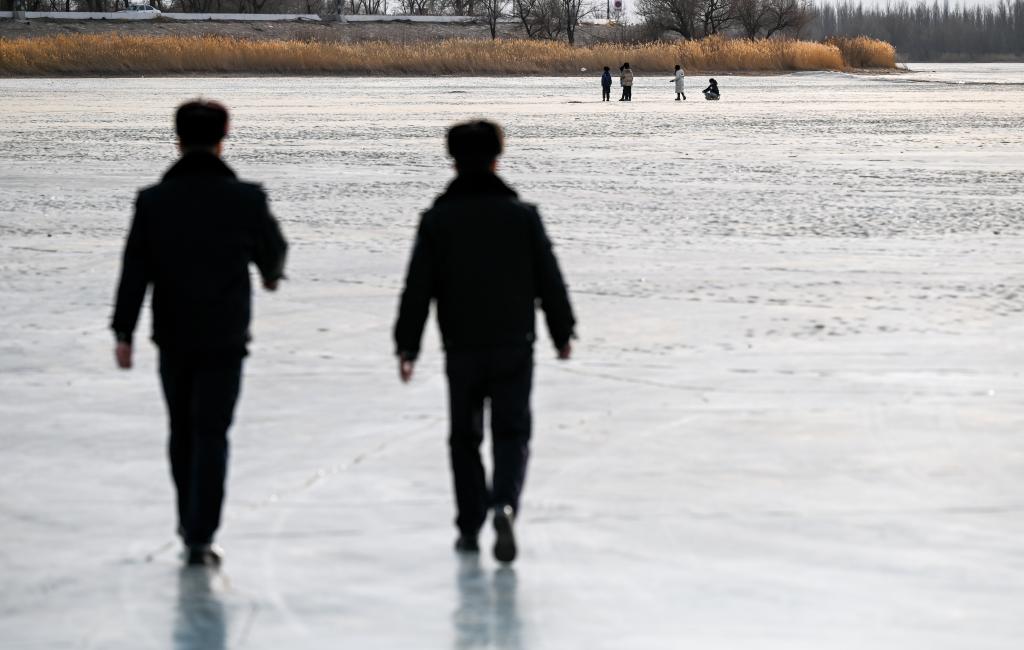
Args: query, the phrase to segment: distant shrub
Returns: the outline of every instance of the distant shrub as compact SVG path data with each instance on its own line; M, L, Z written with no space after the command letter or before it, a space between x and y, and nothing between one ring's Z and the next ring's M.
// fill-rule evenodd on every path
M216 73L412 75L577 75L582 67L593 71L629 60L638 74L669 71L679 62L688 73L741 71L766 72L809 70L839 70L848 67L894 67L895 59L890 45L868 39L844 39L842 44L787 40L733 40L714 37L701 40L639 44L602 44L577 48L561 42L529 40L478 40L462 39L400 43L377 41L350 43L310 41L253 40L216 36L158 36L73 34L13 40L0 39L0 75L19 76Z
M851 37L836 37L827 38L825 42L838 48L847 66L854 68L894 68L896 64L896 50L891 44L883 41L863 36Z
M728 39L715 36L699 40L682 41L677 45L681 57L697 70L742 71L790 71L813 70L840 70L846 67L838 49L830 45L814 42L780 39L763 39L754 41L746 39Z

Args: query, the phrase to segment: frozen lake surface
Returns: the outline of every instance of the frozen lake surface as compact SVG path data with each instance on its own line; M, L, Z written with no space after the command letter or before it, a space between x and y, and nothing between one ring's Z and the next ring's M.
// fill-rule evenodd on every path
M1024 634L1024 382L1024 173L1024 65L926 66L909 75L802 74L767 77L719 77L722 102L697 101L706 78L690 79L690 101L674 102L668 75L640 76L632 104L602 103L596 79L295 78L0 80L0 560L0 644L5 648L183 648L862 649L1017 649ZM509 133L502 173L528 200L539 202L569 281L581 325L575 360L557 364L546 338L538 345L534 453L519 529L523 553L512 570L456 558L446 448L446 398L436 332L431 330L414 384L398 384L389 334L415 222L451 174L441 140L451 122L478 115L500 120ZM288 283L279 294L257 296L254 345L236 425L222 544L229 554L221 577L179 570L161 400L151 348L141 343L134 372L115 372L107 322L134 191L155 181L175 157L170 118L175 104L199 94L226 102L235 112L226 158L244 178L263 181L292 244Z

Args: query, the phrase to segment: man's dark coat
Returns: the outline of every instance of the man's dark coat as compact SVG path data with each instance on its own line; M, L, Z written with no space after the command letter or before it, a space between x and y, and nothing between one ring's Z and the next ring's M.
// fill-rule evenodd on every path
M183 156L165 175L160 183L138 193L135 213L124 252L123 266L112 326L119 341L131 342L147 287L152 283L153 339L163 350L190 352L220 351L246 353L251 315L250 263L255 263L265 283L282 279L287 244L267 205L266 196L259 186L239 181L229 167L212 153L192 152Z
M489 173L460 174L421 219L394 332L398 354L414 360L419 352L422 333L432 299L436 299L439 324L447 351L511 345L531 345L535 338L535 311L538 304L545 312L548 328L556 349L566 345L574 333L575 321L563 279L536 207L522 202L496 175Z

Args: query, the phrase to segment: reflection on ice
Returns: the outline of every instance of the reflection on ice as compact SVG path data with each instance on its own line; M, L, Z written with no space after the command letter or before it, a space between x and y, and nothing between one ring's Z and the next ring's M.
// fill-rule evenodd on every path
M511 650L522 648L521 637L521 623L517 606L517 578L514 568L507 566L498 567L490 575L481 568L479 554L466 554L459 557L457 569L458 605L452 616L455 633L455 648L461 650L473 648L494 647Z
M184 567L179 573L177 606L173 631L173 650L224 650L227 646L227 625L224 605L214 587L222 578L217 572L203 567Z

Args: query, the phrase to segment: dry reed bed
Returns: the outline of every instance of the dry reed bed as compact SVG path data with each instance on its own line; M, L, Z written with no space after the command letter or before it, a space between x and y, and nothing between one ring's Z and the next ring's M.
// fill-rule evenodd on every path
M576 48L563 43L526 40L481 40L459 39L437 42L394 43L378 41L354 43L254 40L215 36L188 37L174 36L90 35L77 34L13 40L0 39L0 76L34 76L211 73L418 75L545 75L578 74L582 67L592 71L629 61L638 74L669 71L679 62L690 73L713 72L774 72L808 70L840 70L865 67L895 68L895 52L890 44L865 38L836 40L827 43L787 40L753 41L712 38L696 41L634 45L598 45Z
M857 37L835 37L825 40L826 44L833 45L839 48L848 67L861 69L880 68L896 68L896 50L890 43L862 36Z

